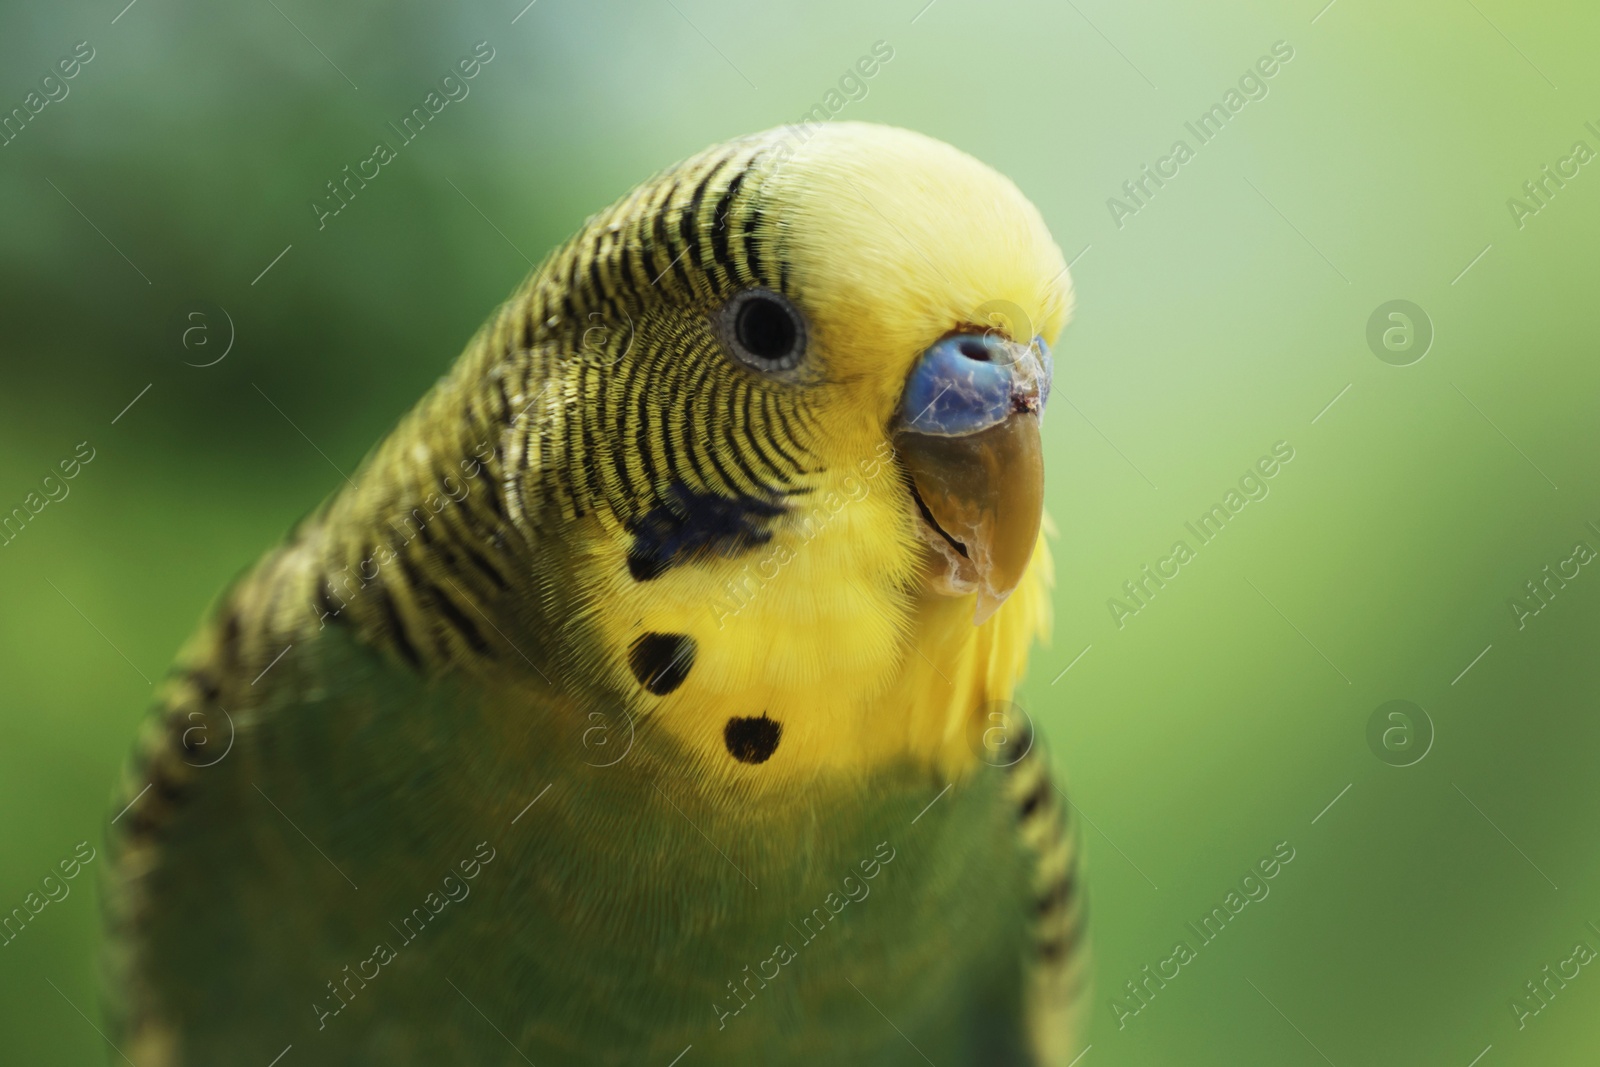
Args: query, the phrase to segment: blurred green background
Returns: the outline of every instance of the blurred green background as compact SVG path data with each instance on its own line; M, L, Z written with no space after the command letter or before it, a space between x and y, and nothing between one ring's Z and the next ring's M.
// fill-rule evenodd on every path
M1519 227L1507 203L1600 127L1599 12L1591 5L1493 0L1175 3L724 3L349 4L113 2L9 5L0 13L0 111L18 107L80 40L95 55L0 153L0 512L9 512L85 440L95 456L0 554L0 911L16 906L81 839L99 845L113 781L155 681L216 590L321 498L446 366L484 316L556 241L641 178L713 141L800 118L880 39L895 55L839 115L909 126L954 143L1012 176L1041 209L1074 268L1079 314L1057 349L1056 399L1046 424L1050 509L1059 528L1055 642L1038 655L1023 696L1085 816L1097 980L1082 1064L1570 1064L1594 1062L1600 1030L1600 974L1585 970L1520 1029L1510 1000L1600 925L1600 716L1600 571L1586 566L1522 627L1508 602L1584 542L1600 550L1595 301L1600 165L1583 166ZM95 1030L96 863L0 953L0 1061L76 1065L114 1057ZM496 58L348 207L319 231L310 202L481 40ZM1119 1029L1124 982L1157 965L1260 859L1286 840L1296 857L1216 939ZM1396 367L1368 348L1368 317L1397 298L1420 305L1435 336L1421 361ZM1421 762L1382 761L1366 739L1373 710L1396 698L1421 706L1435 734ZM1208 545L1185 530L1281 440L1295 455ZM1294 55L1207 145L1185 130L1281 40ZM1196 557L1120 627L1107 603L1182 538ZM1107 202L1183 138L1196 155L1119 226ZM183 347L186 312L203 306L211 348Z

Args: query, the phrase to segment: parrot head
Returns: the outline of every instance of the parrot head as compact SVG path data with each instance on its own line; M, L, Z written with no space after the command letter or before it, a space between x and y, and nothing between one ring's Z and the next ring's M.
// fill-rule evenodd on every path
M589 585L571 606L630 654L631 673L652 694L667 696L694 662L694 723L715 722L726 709L802 702L805 687L826 684L851 693L849 705L883 697L909 658L907 639L953 691L938 702L955 709L1008 692L1028 642L1049 612L1042 594L1029 597L1006 630L1003 606L1029 574L1043 582L1041 415L1051 387L1051 348L1072 311L1068 268L1036 209L1006 177L951 146L910 131L856 122L783 127L718 145L654 177L599 214L528 281L523 346L560 350L555 391L539 396L545 438L522 441L532 478L557 474L553 496L565 516L598 525ZM972 645L975 630L1004 645L999 666L939 659ZM806 719L818 731L846 729L856 709ZM923 614L962 621L918 638ZM958 687L948 675L964 669L976 680ZM933 732L950 733L944 709Z

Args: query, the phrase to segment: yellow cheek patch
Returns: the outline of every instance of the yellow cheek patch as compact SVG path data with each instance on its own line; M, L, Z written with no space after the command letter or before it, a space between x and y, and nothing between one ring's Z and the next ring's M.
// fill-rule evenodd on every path
M982 758L970 742L969 720L992 701L1009 699L1030 645L1047 624L1049 560L1043 541L1018 591L982 627L973 627L970 598L941 598L921 593L921 553L898 472L886 463L873 479L854 473L823 480L813 492L795 498L768 541L730 558L718 556L685 562L646 582L632 579L618 553L605 553L612 574L599 617L607 647L614 650L617 682L633 711L693 752L697 771L758 789L843 770L867 770L911 757L950 777Z

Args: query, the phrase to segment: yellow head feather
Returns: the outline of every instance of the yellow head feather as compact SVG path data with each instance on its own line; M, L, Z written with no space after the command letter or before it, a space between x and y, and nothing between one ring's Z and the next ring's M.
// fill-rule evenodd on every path
M909 131L861 123L839 123L809 130L785 127L736 142L754 157L742 193L757 196L768 249L790 265L788 283L808 321L814 364L807 409L821 430L808 441L818 468L762 546L731 557L712 557L644 584L629 582L613 557L595 561L603 593L592 598L612 648L624 649L643 632L687 633L696 643L694 672L671 696L645 699L655 724L685 739L711 773L768 781L909 757L953 771L976 758L969 726L990 702L1009 699L1031 643L1048 629L1050 564L1042 536L1034 565L1007 604L981 627L972 626L971 605L917 592L924 552L905 484L894 460L889 429L907 377L920 355L939 338L963 328L996 329L1053 343L1070 315L1073 292L1063 259L1036 209L1007 178L951 146ZM759 772L726 758L723 730L730 717L762 714L783 724L783 744ZM634 681L619 661L619 685Z

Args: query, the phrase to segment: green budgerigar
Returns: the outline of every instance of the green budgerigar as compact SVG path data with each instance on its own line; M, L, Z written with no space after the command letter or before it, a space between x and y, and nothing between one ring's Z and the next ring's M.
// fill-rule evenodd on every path
M339 490L224 593L170 674L116 798L107 902L108 1008L118 1049L140 1067L356 1065L1066 1064L1083 1048L1072 1022L1084 981L1084 914L1072 819L1012 690L1050 617L1040 427L1056 340L1072 309L1070 275L1038 212L1010 181L951 146L893 127L840 122L782 128L717 145L650 179L589 221L496 310L451 369Z

